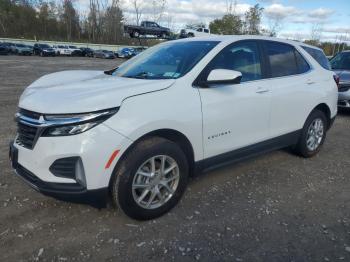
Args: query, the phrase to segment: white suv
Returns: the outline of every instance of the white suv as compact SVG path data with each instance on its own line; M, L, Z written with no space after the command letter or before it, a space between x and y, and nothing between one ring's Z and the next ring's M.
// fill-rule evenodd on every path
M193 38L166 42L153 47L110 71L64 71L43 76L28 87L21 96L17 115L18 133L10 148L10 158L16 173L36 189L45 194L64 199L92 200L97 204L109 194L114 202L129 216L136 219L150 219L160 216L174 207L184 193L189 175L220 164L239 160L260 153L291 146L296 152L305 157L310 157L318 153L337 112L337 86L333 78L334 73L325 69L301 47L305 44L265 37L245 36L220 36L205 38Z

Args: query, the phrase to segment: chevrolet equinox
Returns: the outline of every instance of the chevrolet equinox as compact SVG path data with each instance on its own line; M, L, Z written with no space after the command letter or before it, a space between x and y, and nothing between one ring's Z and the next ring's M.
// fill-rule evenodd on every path
M16 174L37 190L47 195L62 199L106 200L107 196L129 216L135 219L152 219L165 213L177 204L185 190L189 176L193 173L269 151L289 147L303 157L311 157L318 153L337 112L338 91L333 72L324 68L304 49L306 44L273 38L252 36L215 36L206 38L192 38L166 42L152 47L116 68L106 71L79 70L58 72L43 76L26 88L20 98L18 111L15 116L18 126L16 137L10 145L10 159Z

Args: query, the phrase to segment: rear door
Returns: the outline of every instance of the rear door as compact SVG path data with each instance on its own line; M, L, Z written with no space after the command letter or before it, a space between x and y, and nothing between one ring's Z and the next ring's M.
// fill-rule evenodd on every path
M203 134L204 156L206 158L228 152L266 140L269 134L270 95L269 90L270 86L268 82L263 80L264 76L263 63L258 41L249 40L236 42L223 49L208 65L203 71L199 77L205 80L212 69L228 69L242 72L242 79L240 84L222 84L198 89L200 94L202 104L203 124Z
M309 113L315 103L314 101L316 96L312 97L315 90L317 90L317 86L310 66L300 53L296 50L294 46L285 43L270 41L264 41L264 47L267 63L269 66L269 83L271 94L271 114L270 118L271 124L270 128L271 132L271 137L276 137L293 132L302 128L305 120Z

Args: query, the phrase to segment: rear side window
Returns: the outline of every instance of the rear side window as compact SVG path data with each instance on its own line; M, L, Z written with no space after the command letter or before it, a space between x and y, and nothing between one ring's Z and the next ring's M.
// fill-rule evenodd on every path
M304 73L310 70L310 66L309 65L301 54L296 50L294 51L296 60L298 66L299 74Z
M309 54L324 68L328 70L332 69L330 67L330 66L329 62L323 51L318 49L313 48L305 46L302 46L303 49Z
M299 72L297 63L294 52L295 48L289 45L275 42L266 42L267 53L270 64L271 72L271 77L279 77L298 74Z

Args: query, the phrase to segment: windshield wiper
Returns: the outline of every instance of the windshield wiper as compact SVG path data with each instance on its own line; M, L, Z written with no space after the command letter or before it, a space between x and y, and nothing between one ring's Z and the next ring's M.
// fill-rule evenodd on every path
M108 70L104 71L104 74L109 75L113 75L113 73L119 68L118 67Z

